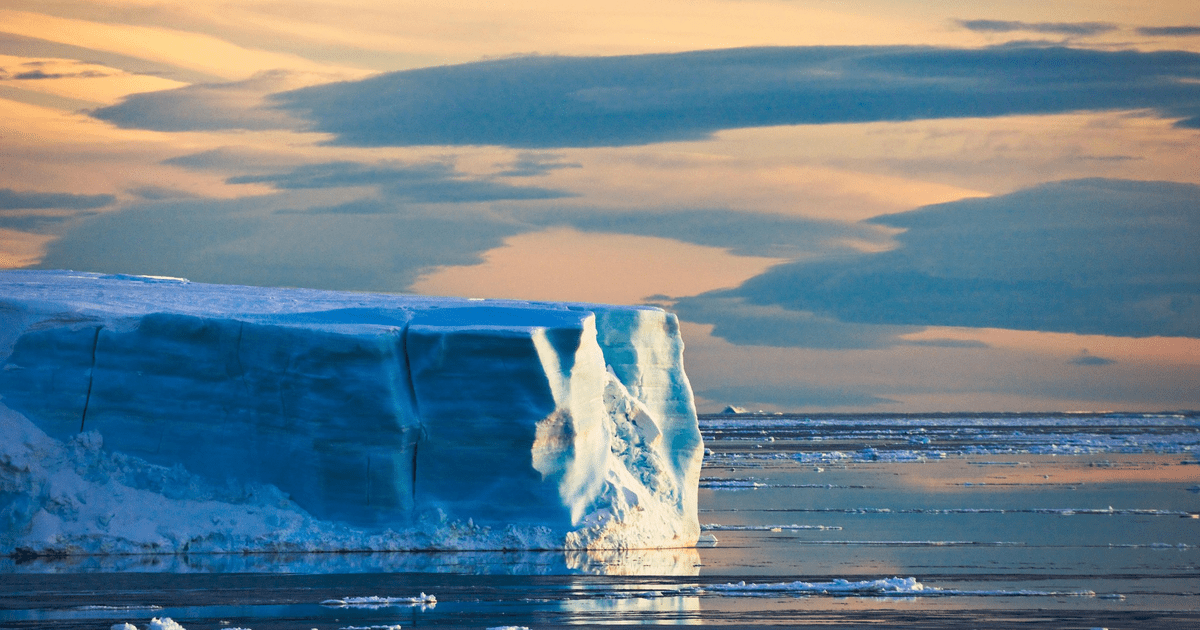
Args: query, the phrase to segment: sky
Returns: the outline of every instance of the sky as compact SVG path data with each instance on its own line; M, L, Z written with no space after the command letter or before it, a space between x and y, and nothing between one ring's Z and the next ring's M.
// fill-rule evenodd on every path
M474 297L657 305L679 314L688 373L702 413L730 405L770 411L834 412L1200 410L1200 7L1193 1L672 0L606 3L277 0L0 0L0 266L175 276L205 282Z

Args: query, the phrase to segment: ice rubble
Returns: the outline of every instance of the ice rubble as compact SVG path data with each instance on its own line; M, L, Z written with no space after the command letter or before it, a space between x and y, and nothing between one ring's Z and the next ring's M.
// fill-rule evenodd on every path
M91 553L276 550L635 548L689 546L697 541L696 492L703 449L675 316L654 308L364 294L199 284L176 279L39 271L0 271L0 552Z

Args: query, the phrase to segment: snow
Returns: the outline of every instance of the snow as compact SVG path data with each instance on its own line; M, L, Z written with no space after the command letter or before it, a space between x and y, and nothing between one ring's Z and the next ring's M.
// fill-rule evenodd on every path
M0 552L92 553L478 549L638 548L691 546L697 541L696 492L703 449L675 316L656 308L444 298L211 285L175 279L64 272L0 271L0 517L11 524L0 536Z

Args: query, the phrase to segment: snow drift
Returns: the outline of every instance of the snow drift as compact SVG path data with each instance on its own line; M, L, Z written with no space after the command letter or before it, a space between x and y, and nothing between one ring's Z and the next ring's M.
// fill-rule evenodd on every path
M393 549L638 548L692 545L699 535L695 503L702 449L676 318L658 308L459 299L210 285L175 279L66 272L12 271L0 273L0 551L49 553Z

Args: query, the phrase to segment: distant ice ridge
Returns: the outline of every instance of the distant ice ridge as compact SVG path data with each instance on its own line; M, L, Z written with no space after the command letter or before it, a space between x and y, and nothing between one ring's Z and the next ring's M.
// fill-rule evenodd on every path
M1098 595L1092 590L1062 591L1019 590L970 590L950 589L928 586L912 577L893 577L870 580L853 581L842 579L836 579L825 582L809 582L801 581L770 583L749 583L745 582L716 584L643 594L643 596L670 596L682 594L692 595L734 597L743 596L757 597L852 596L879 597L1076 597L1116 599L1122 596L1115 594Z
M697 540L696 493L703 450L675 316L655 308L399 296L210 285L171 279L60 272L0 271L0 520L0 553L136 553L433 549L619 549L690 546Z
M1147 414L1015 414L882 417L876 415L815 417L799 416L754 416L751 420L711 414L700 419L702 430L719 441L757 442L755 449L777 440L807 443L853 441L875 441L908 446L883 448L868 447L855 451L828 450L824 451L781 452L778 447L760 452L706 453L712 462L789 459L802 463L833 465L852 462L917 462L969 455L1012 455L1023 454L1076 455L1106 453L1200 453L1200 414L1190 412Z

